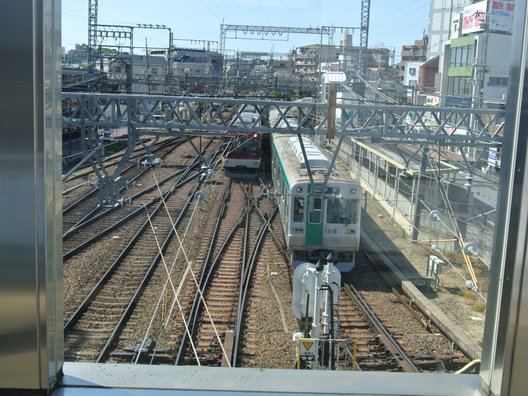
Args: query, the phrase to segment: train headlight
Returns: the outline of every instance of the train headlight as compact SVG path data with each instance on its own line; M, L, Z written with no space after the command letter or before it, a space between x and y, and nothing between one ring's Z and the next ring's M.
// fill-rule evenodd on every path
M296 190L297 193L301 193L303 191L302 187L297 187Z
M355 188L351 188L350 192L352 193L350 194L355 194L356 193L356 189Z

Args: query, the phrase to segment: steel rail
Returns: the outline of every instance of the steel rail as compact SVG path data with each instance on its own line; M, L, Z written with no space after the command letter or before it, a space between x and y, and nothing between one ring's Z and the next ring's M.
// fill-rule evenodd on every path
M263 221L266 222L266 225L270 234L273 238L278 246L279 246L281 253L286 260L289 261L289 256L287 252L287 249L284 243L283 239L279 238L276 234L271 225L271 222L267 222L266 216L262 211L258 205L256 204L256 200L255 198L251 196L250 199L255 208L257 212L260 216Z
M69 331L82 315L98 293L111 277L128 253L132 247L137 241L145 230L149 225L149 220L147 219L136 233L131 239L127 245L99 281L75 312L66 323L63 328L65 332ZM157 214L163 206L163 202L174 192L174 188L171 188L163 193L162 197L157 197L156 201L160 201L159 203L150 216L151 218ZM195 195L191 193L190 197L177 220L178 224L182 216ZM146 210L142 207L132 214L138 215L136 212ZM195 191L200 184L199 182L194 188ZM184 185L186 181L182 181L180 185ZM171 229L170 233L174 233L174 229ZM159 254L155 257L159 258Z
M93 288L74 313L65 324L63 328L64 332L70 331L74 325L86 311L99 292L112 276L127 255L130 250L139 239L149 225L148 218L138 230L118 256L99 280L97 284ZM160 202L150 216L154 216L159 212L162 207L162 202ZM164 200L170 195L170 191L166 191L163 196ZM140 209L144 211L144 208Z
M86 194L63 210L63 216L95 194L99 190L99 186L94 189L87 194ZM168 155L171 151L185 142L185 140L181 139L177 139L176 143L170 143L175 146L169 151L160 156L163 158ZM71 228L74 228L80 223L87 220L94 212L98 210L98 207L97 207L87 215ZM146 173L149 169L144 169L137 175L132 178L129 182L133 182ZM132 169L136 165L131 164L122 171L122 174ZM157 148L152 151L157 151L167 147L170 144L166 144ZM122 191L126 186L122 186L118 191Z
M85 248L126 223L135 217L140 215L144 207L140 207L105 229L86 240L67 252L62 257L64 262ZM169 191L179 187L187 183L201 174L198 173L178 182L167 190ZM95 222L106 215L111 211L116 210L116 208L111 208L111 210L103 212L98 215L100 217L95 217L90 220ZM157 202L162 198L156 197L146 205L149 207ZM155 188L156 187L151 187L148 189Z
M175 229L179 226L187 212L194 198L194 194L197 190L200 184L197 184L188 199L174 223L174 227L171 228L162 245L160 250L151 263L144 277L122 315L114 330L108 339L100 354L96 360L96 363L102 363L108 356L115 339L119 334L125 323L131 315L148 283L152 275L160 262L162 256L175 234ZM150 220L147 220L148 225L150 225ZM164 199L161 206L163 206Z
M141 208L140 208L101 232L93 236L84 242L69 251L63 256L63 260L67 259L98 239L105 235L134 217L134 213L137 214L141 212ZM184 169L178 171L174 174L170 175L159 181L160 185L165 183L178 176L180 176L172 188L177 188L198 176L199 176L199 173L185 179L183 177L187 176L190 171L200 164L199 157L195 157L192 163L190 164ZM63 235L63 240L83 228L94 223L111 212L118 209L118 207L114 206L103 212L101 212L97 215L90 218L85 222L73 227ZM143 195L156 190L158 186L151 186L139 192L127 199L134 200ZM210 146L211 142L210 140L203 150L204 152ZM149 206L158 200L159 197L152 200L148 205Z
M247 308L248 294L249 289L259 253L269 224L277 213L278 211L278 206L275 206L269 217L260 228L254 245L251 254L249 261L249 267L246 273L241 276L242 283L241 290L241 297L237 309L236 328L234 334L234 346L233 346L231 362L233 367L237 367L238 351L240 340L240 334L242 330L242 326L243 314Z
M108 214L118 209L120 206L115 205L102 212L101 212L94 216L90 216L88 215L72 227L65 233L63 235L63 240L70 236L70 235L91 224L92 224ZM195 161L185 168L177 171L172 175L167 176L159 181L160 185L165 183L178 176L195 167L199 164ZM130 197L126 199L132 201L144 195L154 191L157 189L157 186L152 186L142 190ZM99 210L99 205L98 207L93 210ZM178 187L178 181L175 187ZM136 181L136 178L132 179Z
M199 284L200 290L205 290L213 275L228 244L243 222L249 208L247 208L240 216L224 240L214 260L209 264L205 262ZM188 325L190 329L190 333L193 338L196 334L200 310L202 309L202 301L197 290L189 316ZM188 342L186 330L184 331L178 352L175 361L175 365L181 364L185 350L186 342ZM221 226L219 219L224 217L226 205L223 205L222 210L218 215L217 224ZM210 247L214 249L216 238L211 240ZM230 193L225 195L225 199L224 204L226 204L229 200ZM216 237L219 235L216 232Z
M401 347L397 341L392 337L388 331L365 301L357 290L351 283L344 283L343 288L348 296L352 298L357 306L363 313L374 327L379 335L380 339L398 362L401 368L406 372L420 372L419 368L414 363ZM349 278L349 276L345 274L344 278Z
M225 210L225 206L229 196L230 190L230 183L224 194L222 201L222 205L213 232L212 240L214 240L219 231L223 214ZM200 278L198 284L202 285L203 280L205 273L206 268L214 249L214 244L211 243L208 250L208 253L205 260L205 264L201 271ZM176 359L175 360L177 365L181 355L187 334L186 330L183 331L182 341L180 344ZM165 328L163 329L158 337L158 341L152 353L150 364L153 364L157 351L157 347L160 343L160 341L164 335ZM196 294L193 302L187 322L190 323L193 315L197 302L196 298L197 296ZM213 158L220 153L218 150L214 150ZM217 164L215 164L211 167L214 169Z

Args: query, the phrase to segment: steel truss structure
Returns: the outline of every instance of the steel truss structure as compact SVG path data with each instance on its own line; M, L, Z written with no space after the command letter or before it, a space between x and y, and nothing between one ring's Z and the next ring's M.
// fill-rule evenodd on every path
M363 29L360 27L345 27L323 26L319 28L313 28L270 26L248 25L242 25L220 24L220 52L225 55L225 47L226 39L255 39L255 36L260 36L260 39L264 40L289 41L289 34L303 34L320 35L322 40L322 36L327 36L329 44L333 42L333 37L336 31L340 30L346 32ZM228 36L228 32L233 32L233 36Z
M363 75L364 71L365 63L364 58L365 54L368 47L369 23L370 17L370 0L362 0L361 5L361 20L360 43L360 70Z
M121 128L133 125L141 131L166 135L177 133L212 135L222 134L228 129L235 132L255 132L266 133L275 132L326 135L327 105L305 101L288 102L284 101L256 100L186 96L164 96L84 93L64 92L63 97L63 108L73 110L63 116L63 127ZM504 112L496 110L482 110L478 109L349 104L336 104L339 122L336 123L336 134L355 138L388 139L395 143L416 142L424 144L434 144L464 146L500 145L502 138ZM251 105L258 115L253 121L242 120L240 115Z
M360 44L360 48L364 49L368 48L368 35L369 31L370 9L370 0L362 0L361 7L361 21Z
M123 169L131 151L142 136L154 136L158 137L203 135L208 136L225 136L226 131L244 133L284 133L328 136L329 113L327 104L301 101L296 102L181 96L159 96L83 93L66 93L62 94L63 106L63 127L79 128L86 155L84 161L90 162L98 177L100 190L100 200L102 204L112 204L119 201L119 190L125 181L120 180L119 171L111 175L105 172L100 156L99 146L104 144L104 130L126 128L128 148L117 169ZM459 147L501 146L504 123L504 115L502 111L469 109L350 104L336 104L335 136L340 142L345 137L395 144L402 143ZM241 115L250 110L255 116L251 119Z
M95 54L97 42L96 38L97 30L96 25L97 27L98 5L98 0L89 0L88 3L88 60L89 70L93 70L95 66L96 54Z

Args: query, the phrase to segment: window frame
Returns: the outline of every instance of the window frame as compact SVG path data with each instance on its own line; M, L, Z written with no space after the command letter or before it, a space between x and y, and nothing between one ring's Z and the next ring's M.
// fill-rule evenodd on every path
M527 71L528 40L526 29L528 21L525 2L516 3L516 28L514 32L514 60L508 95L508 124L503 153L503 174L499 200L496 249L494 262L504 264L493 268L485 329L481 371L479 375L379 373L285 370L204 368L64 363L48 381L49 386L64 370L64 376L52 394L58 395L129 394L149 390L149 394L185 394L194 391L202 393L235 392L239 394L317 393L370 394L374 388L377 395L447 395L474 395L478 390L495 394L520 394L527 389L525 370L528 360L528 334L522 331L528 320L528 292L521 287L528 282L526 258L528 254L528 197L528 164L526 160L528 137L523 133L528 126L528 83L523 79ZM29 45L25 43L24 49L45 72L32 82L34 90L24 98L35 106L34 115L45 115L59 121L60 98L42 81L48 78L57 81L49 56L60 53L60 40L43 37L49 27L60 26L60 0L44 0L34 3L26 0L5 3L6 15L21 4L35 6L23 17L26 24L17 24L11 38L31 20L35 33L36 41ZM31 325L46 330L39 335L59 340L62 336L62 309L61 296L62 274L48 278L45 271L57 272L62 265L60 257L51 256L49 251L38 251L44 254L44 261L36 261L35 266L46 283L44 288L35 288L42 302L57 301L46 306L48 317L43 318L39 311ZM35 157L60 164L60 150L54 152L44 145L35 125ZM44 173L36 182L41 199L47 191L40 183L60 183L53 173ZM33 242L39 249L59 243L62 234L58 233ZM45 361L47 350L41 345L38 350L45 356L36 363L40 369L39 378L48 372L50 361ZM36 205L32 208L54 210L60 214L60 206L53 197L48 205ZM41 95L50 94L46 98L57 106L46 107L48 101L33 101L35 92ZM6 144L16 145L16 130L6 132ZM60 121L51 125L60 137ZM18 247L4 244L12 256ZM36 211L34 220L43 221L42 213ZM20 171L33 171L36 167L33 163ZM43 43L45 51L35 51ZM21 364L19 355L12 363ZM3 81L14 77L5 75ZM20 92L18 98L25 97Z

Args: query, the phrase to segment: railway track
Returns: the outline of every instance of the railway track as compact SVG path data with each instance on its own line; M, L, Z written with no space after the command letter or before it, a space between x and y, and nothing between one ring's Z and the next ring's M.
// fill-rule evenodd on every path
M247 214L247 209L241 212L240 208L247 208L244 191L232 182L230 186L230 191L226 197L223 213L220 214L223 218L218 227L210 261L205 263L204 274L201 278L200 288L204 293L196 295L193 309L190 316L190 332L189 337L184 337L184 341L181 345L176 360L176 364L196 364L197 358L200 365L219 366L231 366L232 359L233 329L236 325L238 297L240 296L240 285L242 274L242 263L244 239L244 228L241 227Z
M340 322L340 337L348 340L350 345L355 344L356 356L360 370L421 372L428 371L452 372L464 366L470 361L455 347L453 342L424 320L424 316L413 308L403 295L386 283L373 262L367 256L361 255L358 260L358 267L348 274L343 274L340 302L337 310Z
M91 166L86 165L67 177L63 182L63 207L67 208L75 204L75 202L96 188L96 178ZM170 138L157 143L157 139L152 139L152 141L136 146L130 156L129 161L137 163L144 158L147 152L154 153L168 146L172 146L182 140ZM108 173L112 173L115 169L124 153L124 150L109 156L102 160L102 163Z
M256 255L249 294L241 323L243 331L240 335L236 365L243 367L265 367L288 368L293 367L293 358L295 354L294 345L291 340L291 336L297 325L291 310L291 282L290 265L284 243L283 231L280 217L275 213L274 201L263 198L255 201L253 216L258 218L262 225L259 231L264 231L258 255ZM273 345L281 346L277 348L269 348Z
M357 361L362 370L419 372L419 371L410 358L383 325L355 287L347 281L342 287L340 303L338 308L340 324L341 336L356 343L356 347L358 352Z
M107 359L116 340L122 329L123 325L130 317L139 297L148 284L153 272L160 261L165 246L173 235L173 225L163 206L182 217L182 213L189 207L192 196L185 202L178 195L188 195L194 188L187 184L176 194L167 193L164 201L146 215L148 218L135 236L66 323L64 327L65 333L65 355L67 359L84 360L103 362ZM158 249L158 243L161 244L161 250Z
M112 256L112 269L98 270L88 275L98 280L97 285L87 282L74 299L71 287L65 290L70 302L66 309L67 359L143 363L251 367L293 367L295 350L291 335L299 326L291 315L291 276L279 218L272 199L264 198L262 188L242 181L230 181L220 174L204 185L203 194L197 197L192 210L171 204L171 200L191 194L191 186L205 179L201 176L192 181L190 170L182 171L176 187L165 187L163 174L156 168L156 189L133 197L137 208L129 208L131 218L112 228L102 219L116 219L126 213L127 207L119 209L119 215L95 216L93 222L103 229L103 234L89 241L88 246L96 242L101 255L91 261L95 267ZM388 371L453 371L469 361L448 340L438 341L442 335L418 313L407 310L405 297L380 281L380 275L365 267L367 260L363 258L351 277L344 276L340 302L336 309L340 324L339 338L355 344L358 365L363 370ZM181 214L175 227L178 237L168 237L174 230L170 220L164 214L158 190L165 191L168 206ZM413 326L403 326L379 307L391 307L403 321L415 321ZM88 220L75 232L97 235ZM159 234L159 241L146 231L145 214L151 213L149 227ZM68 259L75 264L91 247L74 252ZM423 339L418 348L412 339ZM134 220L133 210L143 222ZM107 248L112 245L119 246L120 251ZM174 177L168 177L167 183L174 183Z
M403 352L411 358L413 363L420 371L447 372L452 372L461 368L471 360L458 349L453 341L446 336L428 320L426 316L414 307L402 291L386 282L381 273L384 269L379 267L374 257L362 256L360 260L360 264L355 273L348 277L350 283L354 285L365 302L371 309L380 323L397 342Z
M72 233L96 215L115 209L100 206L98 194L98 188L95 184L82 195L77 194L77 198L73 200L63 197L64 201L63 218L63 227L64 231L63 239ZM120 190L123 194L123 201L125 201L140 188L135 188L136 184L141 185L149 178L149 169L139 167L139 158L136 164L131 164L124 169L122 173L122 178L127 180L125 184ZM156 152L161 159L165 159L169 156L175 158L191 148L183 149L179 147L185 142L182 138L173 142L165 142L154 148L152 152ZM112 169L107 170L111 175ZM167 174L171 170L166 170Z
M90 238L82 243L82 254L79 248L69 256L65 264L65 317L69 318L65 326L68 341L73 347L66 350L72 352L67 357L73 360L95 359L99 361L105 360L110 354L120 327L127 321L139 296L148 285L148 280L154 272L159 262L160 254L156 255L155 261L152 261L144 278L130 302L123 317L109 339L106 347L99 352L94 348L91 352L89 347L81 347L78 351L75 346L92 342L95 336L81 326L93 324L99 321L92 319L99 315L105 318L105 311L92 313L91 319L85 319L89 312L90 303L96 302L108 308L110 312L123 310L122 304L116 302L116 308L111 308L111 295L119 292L119 284L131 278L136 282L145 266L134 265L134 260L145 264L145 256L154 254L155 245L149 234L145 217L147 212L151 214L153 223L159 220L162 224L152 224L157 233L167 233L167 239L172 234L172 228L163 217L162 206L167 205L172 208L171 201L185 201L190 189L194 188L206 178L200 177L200 171L190 172L200 162L195 159L186 169L172 169L172 174L179 175L180 179L175 183L172 176L157 180L164 173L157 167L153 172L159 175L155 178L155 185L148 187L138 194L130 208L126 207L114 216L100 216L95 227L85 227ZM215 161L215 148L211 146L204 155ZM117 283L117 288L106 292L112 281ZM167 203L160 199L161 189L167 198ZM77 337L78 341L71 343L71 338L75 339L79 332L87 336ZM128 208L129 215L114 223L113 221L123 216ZM91 235L96 227L104 231ZM107 330L112 325L104 325L101 319L100 324ZM101 304L100 299L109 301ZM122 297L123 302L129 297Z
M261 188L238 182L231 182L230 187L225 193L216 223L211 232L210 245L206 256L199 284L203 294L196 294L189 315L189 330L183 334L183 342L179 343L176 364L194 364L214 366L235 366L244 365L250 357L254 355L247 341L252 339L244 333L252 321L248 319L248 297L254 293L252 283L262 243L265 239L266 231L270 228L269 222L277 211L269 199L262 207L258 207L258 195L262 192Z
M159 198L158 187L162 187L181 184L190 177L199 176L199 169L195 169L200 165L200 158L195 156L193 160L188 160L177 168L155 168L158 180L154 182L152 168L147 169L141 174L142 178L135 188L126 191L123 195L129 204L122 206L115 206L99 210L98 205L95 209L97 213L66 231L63 236L64 261L68 259L77 253L86 246L117 228L122 226L140 213L143 206L150 206ZM181 148L171 155L174 160L183 154ZM206 146L205 150L211 154L218 147Z

